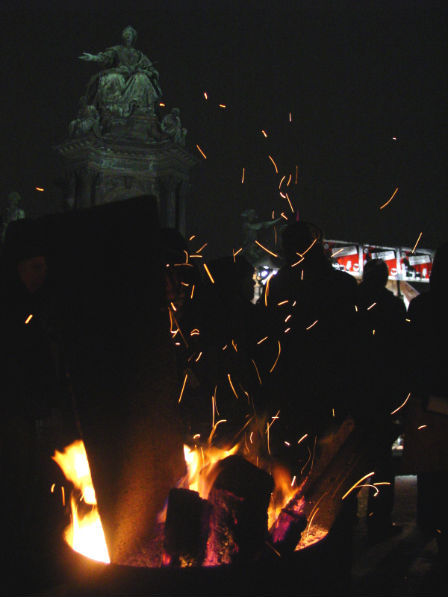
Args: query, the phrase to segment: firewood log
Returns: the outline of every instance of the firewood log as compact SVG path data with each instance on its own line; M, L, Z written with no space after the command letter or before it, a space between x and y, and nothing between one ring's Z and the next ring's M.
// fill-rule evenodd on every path
M205 547L209 525L209 509L207 501L200 498L197 492L186 489L172 489L169 494L164 534L164 564L174 567L183 567L200 566L204 557Z
M264 550L267 537L267 524L268 518L267 511L273 486L273 480L269 474L253 465L240 456L231 456L217 463L219 471L208 497L212 509L210 519L210 534L207 542L206 565L213 565L254 561Z

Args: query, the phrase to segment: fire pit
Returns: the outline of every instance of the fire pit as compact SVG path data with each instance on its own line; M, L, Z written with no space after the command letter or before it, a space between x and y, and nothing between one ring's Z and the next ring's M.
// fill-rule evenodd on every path
M329 533L305 517L306 503L299 488L277 481L275 488L272 476L234 453L238 449L226 450L211 449L207 460L206 451L184 447L189 472L170 493L165 510L160 514L156 532L151 540L125 565L99 562L74 550L87 551L92 557L108 561L108 555L100 520L95 505L95 497L82 442L78 442L63 454L57 453L54 458L75 484L81 507L76 507L76 498L72 496L73 519L71 528L65 533L66 541L62 553L69 574L65 595L191 595L214 594L219 595L302 594L339 594L348 583L351 555L352 508L346 501ZM268 533L268 505L271 522Z

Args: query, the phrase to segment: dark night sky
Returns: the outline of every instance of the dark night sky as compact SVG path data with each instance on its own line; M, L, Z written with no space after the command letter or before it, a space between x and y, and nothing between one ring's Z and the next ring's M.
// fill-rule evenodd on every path
M60 194L54 182L58 175L58 162L52 147L66 138L68 122L75 117L79 98L96 67L76 59L83 51L96 52L119 42L122 28L130 23L139 31L138 47L157 63L166 105L180 107L183 124L188 129L187 144L196 155L196 142L205 150L208 160L201 159L192 176L193 188L189 211L189 233L196 233L209 242L209 257L240 245L240 211L253 206L262 220L287 207L277 191L279 178L267 156L272 154L282 175L299 168L299 184L293 187L292 197L302 217L320 225L328 238L394 245L412 246L422 230L422 247L434 248L448 237L447 180L446 172L448 95L446 50L448 4L444 2L400 0L370 2L266 1L164 0L126 1L126 8L102 10L98 2L42 2L2 3L0 11L2 18L1 201L3 205L10 190L19 190L31 215L60 208ZM400 190L389 206L380 212L379 208L398 186ZM241 184L242 167L246 169L245 185ZM35 186L45 187L45 194L33 190ZM270 134L265 140L261 128Z

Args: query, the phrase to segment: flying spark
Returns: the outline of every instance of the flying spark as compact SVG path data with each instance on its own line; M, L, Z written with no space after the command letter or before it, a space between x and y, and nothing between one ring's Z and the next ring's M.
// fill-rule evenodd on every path
M178 401L178 403L180 403L182 399L186 384L188 377L188 371L185 375L185 376L182 387Z
M278 174L278 168L276 163L272 157L272 156L268 155L270 156L268 156L270 160L274 166L276 174Z
M196 254L202 253L201 252L208 244L208 242L204 243L198 250L197 248Z
M312 242L307 248L304 252L300 253L301 252L297 252L297 255L301 257L305 256L307 252L309 252L314 245L317 241L317 238L315 238Z
M242 181L241 179L242 184L244 183L245 179L245 167L243 167L242 172Z
M262 133L265 138L269 137L268 136L265 130L261 130Z
M409 393L403 403L397 408L390 413L392 415L399 411L399 410L405 406L409 399L411 395L411 393Z
M365 475L360 479L343 495L341 499L343 500L355 489L365 480L370 477L374 475L375 473L372 471Z
M286 198L289 204L289 206L291 210L292 213L294 213L294 209L293 207L290 199L288 193L286 193Z
M268 249L258 241L257 240L253 241L261 248L268 253L274 257L278 258L278 254L277 254L273 252Z
M302 257L298 260L298 261L292 264L291 263L291 268L295 267L301 263L306 258Z
M204 92L203 94L205 99L208 100L208 96L207 92Z
M382 205L379 209L381 210L385 207L390 203L397 193L399 189L398 186L394 191L393 193L387 202Z
M257 366L256 361L255 363L254 359L251 359L251 361L255 369L260 386L261 384L262 386L262 382L258 367Z
M219 104L219 107L223 109L225 109L227 106L224 104Z
M206 263L203 264L203 265L206 272L212 283L214 284L215 282Z
M271 368L269 372L272 373L277 364L278 361L280 356L281 350L281 344L279 340L278 341L278 353L274 363Z
M236 391L232 382L230 373L227 374L229 384L236 398L238 399L239 397Z
M30 322L33 316L33 314L29 314L24 323L27 324Z
M421 231L414 246L411 252L411 254L414 254L416 248L421 238L423 233Z
M270 283L271 280L274 275L274 272L270 272L272 273L266 278L265 292L264 297L265 306L267 307L267 303L269 291Z
M205 153L203 151L197 143L196 146L198 150L204 158L205 159L207 159L207 157Z
M311 329L313 327L318 323L318 320L315 320L310 326L306 327L306 329L307 331Z

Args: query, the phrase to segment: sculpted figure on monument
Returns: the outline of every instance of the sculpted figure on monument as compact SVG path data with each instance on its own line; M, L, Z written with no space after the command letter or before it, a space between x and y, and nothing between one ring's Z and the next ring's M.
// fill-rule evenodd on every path
M180 108L173 108L171 112L164 117L161 123L161 127L162 131L166 133L174 142L179 144L185 147L185 138L187 133L187 129L183 128L181 123L180 116Z
M69 137L77 137L85 135L92 132L96 135L100 135L99 113L95 106L87 104L87 100L85 96L82 96L80 100L80 105L77 118L70 122L69 127Z
M122 45L113 46L95 55L85 52L79 57L81 60L97 62L108 67L93 76L88 84L86 95L87 104L95 106L102 115L106 113L120 117L127 117L134 113L152 113L154 104L162 95L158 80L159 74L148 57L139 50L133 47L137 37L137 33L133 27L127 26L122 33Z
M254 267L264 263L268 263L270 259L265 252L256 245L259 235L263 231L272 228L277 224L282 222L282 218L266 221L259 221L255 209L250 208L243 211L241 215L243 221L242 225L243 235L243 249L246 257Z

